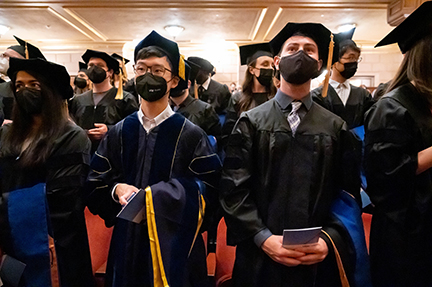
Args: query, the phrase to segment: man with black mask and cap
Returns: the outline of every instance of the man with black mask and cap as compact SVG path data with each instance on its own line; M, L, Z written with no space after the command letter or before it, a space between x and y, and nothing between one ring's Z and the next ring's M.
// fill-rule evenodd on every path
M210 78L215 74L214 67L208 60L198 57L188 57L188 61L200 66L199 72L197 73L196 78L191 80L196 80L198 96L199 99L212 105L218 115L222 115L225 114L225 109L227 108L231 94L227 85L222 84ZM191 89L191 93L195 98L194 90L195 89Z
M46 60L45 58L39 49L31 44L13 35L19 44L8 47L4 53L0 55L0 73L6 76L8 71L9 67L10 58L29 59L34 59L38 58ZM4 82L0 84L0 120L4 114L5 124L11 122L11 118L14 100L13 101L14 96L13 95L12 84L9 80L9 82ZM2 119L0 122L4 122Z
M327 95L325 98L322 95L323 86L319 87L311 92L314 101L342 118L347 123L349 130L363 125L363 120L365 112L372 106L374 102L370 93L365 89L351 85L348 80L355 75L360 60L361 50L351 38L355 29L335 35L335 47L333 55L333 62Z
M80 95L76 95L69 103L69 112L71 116L79 126L86 130L89 137L92 143L92 153L94 153L100 141L109 129L118 122L138 109L138 104L133 96L127 92L121 91L111 85L111 80L114 74L119 72L119 64L117 60L104 52L91 50L87 50L82 56L82 58L88 67L86 74L93 83L93 89L86 92Z
M220 189L222 193L220 197L227 225L227 242L231 245L237 245L233 277L233 286L257 287L262 286L347 286L353 283L354 277L352 259L353 250L342 225L331 217L331 207L341 188L352 194L345 194L357 212L357 219L361 222L361 210L351 195L359 198L359 186L352 186L350 178L358 178L359 174L348 174L343 162L346 153L351 152L348 143L351 135L342 119L312 101L310 94L310 82L326 65L331 32L320 23L289 23L269 42L275 55L274 63L281 75L281 85L274 98L241 115L228 139ZM283 235L285 229L300 229L304 232L314 227L319 231L315 234L317 242L313 245L290 248L284 248ZM362 256L368 256L363 237ZM313 237L297 243L301 245ZM344 265L344 270L337 267Z
M74 80L74 95L82 94L83 93L91 89L91 82L86 73L87 71L87 66L84 62L79 62L79 70L77 75Z
M168 286L188 286L187 269L188 256L195 241L203 241L199 232L204 214L206 219L210 207L217 202L217 196L213 188L219 181L220 160L213 150L204 131L179 114L173 112L168 102L170 91L178 85L179 79L185 80L185 68L184 59L180 54L176 43L161 36L157 32L153 31L136 46L134 55L135 61L134 69L137 93L142 97L140 109L113 127L102 141L91 163L91 171L88 178L89 192L87 203L90 211L102 217L107 226L114 226L107 265L105 286L123 287ZM144 216L134 217L138 223L115 217L126 203L133 195L144 209Z
M219 117L211 105L200 100L192 97L189 92L190 82L190 78L194 73L195 71L199 70L199 67L193 63L185 60L186 80L180 79L178 85L170 91L170 99L173 110L181 114L189 120L203 129L207 135L212 135L219 141L221 133L221 126L219 121Z

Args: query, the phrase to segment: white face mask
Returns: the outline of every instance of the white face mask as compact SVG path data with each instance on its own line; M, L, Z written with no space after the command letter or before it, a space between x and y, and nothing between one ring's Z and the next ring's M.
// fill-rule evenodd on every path
M0 73L6 75L7 75L7 72L9 68L9 62L8 58L4 57L0 57Z

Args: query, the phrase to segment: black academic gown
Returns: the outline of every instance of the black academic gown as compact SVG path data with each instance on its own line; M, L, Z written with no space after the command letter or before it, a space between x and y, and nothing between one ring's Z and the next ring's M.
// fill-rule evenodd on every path
M153 272L152 261L155 257L150 253L148 223L137 224L114 217L122 207L111 198L111 190L116 183L126 183L143 189L151 188L155 201L160 193L159 210L168 214L164 218L172 218L172 223L187 217L177 209L183 205L180 199L185 196L196 201L198 197L195 190L187 186L196 177L206 184L205 203L207 216L208 210L218 200L213 188L218 183L219 159L212 149L205 133L197 126L178 114L174 114L152 130L147 134L137 117L137 112L126 118L111 129L101 143L92 161L90 174L88 178L89 188L88 206L91 212L98 214L104 219L107 226L114 226L113 234L107 267L106 286L153 286ZM179 240L171 250L162 250L162 258L173 258L163 263L169 286L184 286L187 280L186 263L191 244L184 240ZM174 233L169 236L159 237L160 241L168 240L177 236L193 236L197 234L196 223L185 219L181 229L176 225L159 231ZM196 202L189 204L185 211L197 210ZM177 202L171 202L171 195L179 194ZM199 235L195 240L203 240ZM157 226L162 223L159 219Z
M329 84L327 97L325 98L322 97L322 86L315 89L311 92L314 101L342 118L347 123L349 130L359 126L363 126L363 121L364 115L368 109L372 106L374 102L369 92L365 89L351 85L351 90L345 106L343 104L337 93L333 87Z
M112 87L96 106L94 103L93 96L93 91L91 90L79 95L77 95L69 101L69 112L71 116L79 126L86 130L94 128L94 123L101 123L106 124L108 129L109 129L118 122L138 109L138 104L134 97L127 92L123 92L123 100L116 100L117 88ZM100 141L94 141L92 144L92 153L96 150Z
M14 102L14 95L12 89L12 82L8 81L10 82L5 82L0 84L0 101L2 101L3 107L4 118L7 119L11 119L12 115L12 111Z
M229 104L226 110L227 111L225 120L224 124L222 128L222 144L225 145L229 135L231 134L232 130L240 115L240 110L239 103L241 96L241 92L237 92L232 95ZM251 103L246 110L249 110L256 107L269 100L269 93L252 93L252 99Z
M350 191L358 196L359 186L352 188L347 183L358 175L347 174L341 168L345 152L350 152L347 143L350 135L343 120L320 106L309 99L310 107L297 129L295 137L293 137L286 117L288 110L287 96L279 91L275 97L260 106L242 114L228 140L221 183L221 203L226 213L225 218L228 227L227 242L231 245L237 245L236 258L233 275L234 286L256 287L261 286L340 286L340 282L332 246L327 236L321 235L329 247L329 254L324 261L314 266L287 267L275 262L256 246L253 239L257 233L267 228L275 235L282 235L283 229L322 226L336 244L339 253L349 262L349 247L344 241L344 233L330 217L330 207L338 192L342 188ZM344 270L349 273L349 263Z
M374 286L432 286L432 170L430 169L418 175L416 173L418 163L417 153L432 146L432 117L429 104L410 83L397 88L380 99L368 112L365 119L365 166L368 184L367 191L375 208L372 223L370 239L370 248L372 275L374 282Z
M30 187L40 183L46 183L46 194L49 210L49 215L52 229L50 233L54 240L61 287L94 286L87 233L84 215L84 207L82 190L88 171L90 156L90 143L84 131L73 123L69 123L60 137L56 139L52 148L52 153L44 164L30 168L21 168L18 154L6 149L0 142L0 189L1 193L0 232L0 248L7 254L20 260L18 251L14 249L8 222L8 208L7 199L14 190ZM0 138L2 143L11 125L5 124L0 130ZM35 286L27 282L28 286Z
M211 105L200 100L193 98L190 94L179 106L177 112L184 116L193 123L197 125L205 131L207 135L211 135L219 139L221 132L221 127L218 116L215 111Z
M227 85L218 82L212 79L211 78L209 84L208 89L199 94L199 99L205 102L210 104L215 110L218 115L225 114L225 110L228 106L231 94ZM194 90L191 86L190 93L193 98L194 96Z

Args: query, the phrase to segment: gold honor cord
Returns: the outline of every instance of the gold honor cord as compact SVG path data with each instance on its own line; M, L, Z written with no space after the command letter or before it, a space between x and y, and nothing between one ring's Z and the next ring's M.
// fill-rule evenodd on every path
M338 267L339 273L340 278L342 287L350 287L350 286L341 258L338 250L334 242L329 234L323 230L322 231L329 239L332 244L334 251Z
M333 39L334 37L332 33L330 36L330 40L327 65L327 70L328 70L326 75L325 78L322 91L322 97L324 98L327 96L328 90L329 81L331 70L333 55L334 43Z
M165 269L163 263L158 234L157 233L157 229L151 188L147 187L145 190L146 194L146 207L147 223L150 245L151 255L152 259L153 273L153 277L154 287L169 287L168 281L166 276Z
M115 99L116 100L122 100L123 98L123 69L125 66L125 62L123 57L122 62L122 67L119 68L119 85Z

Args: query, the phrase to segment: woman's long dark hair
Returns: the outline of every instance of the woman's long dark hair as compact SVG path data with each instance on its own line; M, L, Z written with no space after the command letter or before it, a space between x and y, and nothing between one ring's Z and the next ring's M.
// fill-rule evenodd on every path
M21 154L22 145L31 133L31 129L33 124L33 117L23 112L15 102L12 113L12 119L13 121L5 139L4 148L11 151L14 154L20 154L20 161L22 165L26 167L39 165L45 162L49 156L54 142L63 132L68 122L67 110L67 106L65 102L57 92L47 85L47 81L42 77L30 71L25 71L40 82L43 100L43 105L41 115L42 119L42 123L34 137L25 151ZM11 87L15 93L14 80ZM16 79L16 74L14 78Z
M253 95L254 76L249 71L249 67L251 67L255 68L257 60L256 60L252 62L248 65L248 66L245 73L245 77L244 81L242 85L242 90L241 95L239 101L239 114L244 111L248 111L251 107L252 101L253 100L252 93ZM267 93L268 91L269 95L268 99L271 99L275 95L277 90L273 83L273 81L271 81L270 87L266 87Z
M423 95L427 97L428 101L432 104L432 55L431 51L432 43L432 34L429 34L418 42L409 50L405 53L404 58L395 76L389 86L387 92L407 83L412 82L419 92Z

